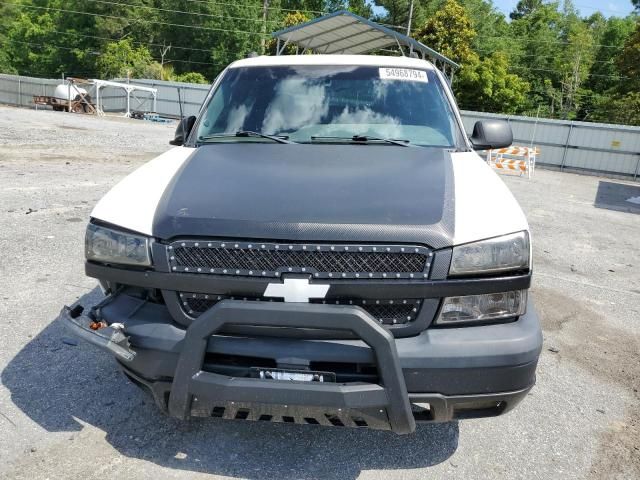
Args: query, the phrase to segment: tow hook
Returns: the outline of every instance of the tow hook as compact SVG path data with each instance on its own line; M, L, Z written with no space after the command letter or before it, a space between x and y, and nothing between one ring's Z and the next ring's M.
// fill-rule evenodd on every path
M75 335L99 347L107 350L128 362L132 361L136 357L136 352L131 349L128 337L124 334L125 325L121 323L114 323L109 325L103 320L97 318L92 310L86 315L82 306L78 305L72 308L64 305L61 313L61 317L66 327L70 329Z

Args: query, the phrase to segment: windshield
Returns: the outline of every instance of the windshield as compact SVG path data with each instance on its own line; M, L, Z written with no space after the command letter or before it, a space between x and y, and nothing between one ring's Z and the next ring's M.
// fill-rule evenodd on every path
M236 132L246 131L284 138L294 142L307 143L324 140L328 141L351 140L354 136L382 139L398 139L422 146L455 147L458 129L453 112L438 77L430 70L360 66L273 66L260 67L231 68L225 74L204 112L198 127L196 141L200 143L215 141L235 142L242 141L266 141L255 135L234 136Z

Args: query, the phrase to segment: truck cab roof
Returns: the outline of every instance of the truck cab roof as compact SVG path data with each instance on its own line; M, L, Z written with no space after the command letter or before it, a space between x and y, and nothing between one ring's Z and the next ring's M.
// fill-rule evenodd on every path
M435 70L434 65L430 62L417 58L398 56L366 55L328 55L314 54L312 55L296 55L262 56L242 59L232 63L228 68L258 67L273 66L286 66L293 65L297 66L328 65L337 66L335 65L372 66L406 68L416 68L430 70Z

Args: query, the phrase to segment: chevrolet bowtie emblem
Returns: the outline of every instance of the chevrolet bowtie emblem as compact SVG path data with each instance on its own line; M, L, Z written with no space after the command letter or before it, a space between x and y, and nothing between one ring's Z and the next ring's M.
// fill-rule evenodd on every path
M284 298L284 302L300 302L307 303L312 299L324 299L329 289L330 285L316 284L310 284L308 279L292 278L285 278L282 283L269 283L263 295L265 297L273 297Z

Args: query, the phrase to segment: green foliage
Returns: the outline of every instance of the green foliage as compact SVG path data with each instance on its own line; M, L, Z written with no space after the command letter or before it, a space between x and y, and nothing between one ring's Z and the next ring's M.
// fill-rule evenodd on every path
M116 0L112 2L77 0L15 0L0 4L0 71L52 78L62 75L93 77L146 77L204 82L215 77L229 63L252 52L275 53L275 43L269 35L272 31L306 21L327 12L346 9L406 33L412 0L267 0L250 0L234 1L152 0ZM462 68L456 73L453 86L463 107L489 111L532 114L563 118L640 123L635 115L640 82L640 35L637 15L605 18L600 12L582 17L570 0L520 0L508 20L489 0L413 0L412 35L461 64ZM295 53L295 47L288 46L284 53ZM632 0L639 13L640 0ZM372 3L385 9L372 11Z
M575 113L580 107L580 98L577 93L582 87L589 75L596 52L595 45L593 27L579 17L574 9L570 0L564 0L564 14L560 23L560 40L565 43L554 59L553 68L557 73L559 81L558 91L560 102L558 106L560 118L575 118Z
M108 43L105 48L104 52L97 58L96 65L99 75L104 78L116 78L120 77L135 78L154 78L158 79L162 76L160 64L154 61L148 49L143 46L134 46L131 40L124 39L117 42Z
M554 72L555 59L560 48L560 25L562 17L558 10L558 3L543 4L539 2L534 7L530 5L531 9L511 22L511 31L514 62L518 68L522 70L521 74L530 82L536 91L541 92L546 79ZM539 75L543 71L546 75ZM552 80L556 80L555 76Z
M625 77L626 82L622 82L619 89L624 92L640 92L640 19L636 24L634 32L628 37L621 52L616 61L617 66L621 75Z
M459 64L465 64L476 58L476 54L472 49L472 42L477 35L464 8L454 0L446 0L441 9L423 25L420 29L416 31L415 36L418 40L434 49Z
M612 87L611 79L620 74L614 58L616 53L620 52L626 40L634 30L635 23L631 17L623 18L613 17L604 21L604 26L600 34L597 38L600 45L597 49L592 67L589 75L591 75L587 81L587 87L592 91L603 92Z
M636 20L634 31L625 38L625 31L630 25L619 22L613 23L610 32L612 41L624 39L624 44L616 58L609 66L621 76L619 82L607 90L603 94L595 95L590 105L590 120L614 123L620 123L636 125L640 125L640 20Z
M307 15L298 11L294 11L296 12L289 13L284 17L278 29L283 29L287 28L309 21L310 19ZM268 54L272 55L276 55L277 45L277 39L270 39L267 43L267 50ZM296 47L291 45L287 45L282 53L283 54L291 55L296 53Z
M56 42L56 33L58 17L54 12L46 12L40 11L33 13L16 10L14 18L7 30L7 48L4 55L12 59L12 68L19 72L34 76L57 76L65 71L61 66L66 65L73 65L75 70L84 70L86 65L96 58L91 54L92 49L85 47L74 47L70 45L61 45ZM94 57L89 61L88 56Z
M497 52L481 60L475 58L462 66L455 85L456 95L462 107L471 109L494 112L500 112L512 114L520 112L525 104L529 87L528 83L515 74L509 72L509 67L507 57L504 53Z
M473 48L479 55L483 56L488 55L496 51L509 51L511 40L509 36L509 25L501 12L497 11L491 2L484 0L460 0L461 5L463 6L471 22L472 27L477 34L473 41Z
M510 13L510 18L513 20L519 20L531 14L535 11L539 9L543 6L543 0L520 0L517 4L513 12Z
M466 9L454 0L446 0L438 12L426 22L416 33L417 39L428 45L461 65L454 84L454 89L459 102L463 108L510 113L516 113L524 106L529 85L517 75L509 71L508 56L504 52L494 51L482 59L473 48L473 42L477 35ZM484 9L476 8L476 22L481 23L482 16L495 17L495 13L489 8ZM469 2L470 5L478 7L478 4ZM493 45L498 49L498 44Z
M206 84L210 83L201 73L197 72L186 72L184 73L175 75L171 80L180 82L202 84Z
M636 91L621 95L615 94L610 97L606 96L601 97L594 107L594 111L589 120L607 123L613 123L633 125L640 125L640 92Z
M376 20L395 26L404 26L408 24L410 4L412 0L375 0L375 5L384 8L386 12L386 16L376 19ZM414 2L414 9L412 21L413 25L422 25L425 19L421 2Z
M340 10L348 10L356 14L367 18L372 15L372 9L370 4L365 0L327 0L325 7L326 12L332 12Z
M370 4L365 0L349 0L347 3L347 9L352 12L363 17L368 18L372 16L373 12Z

